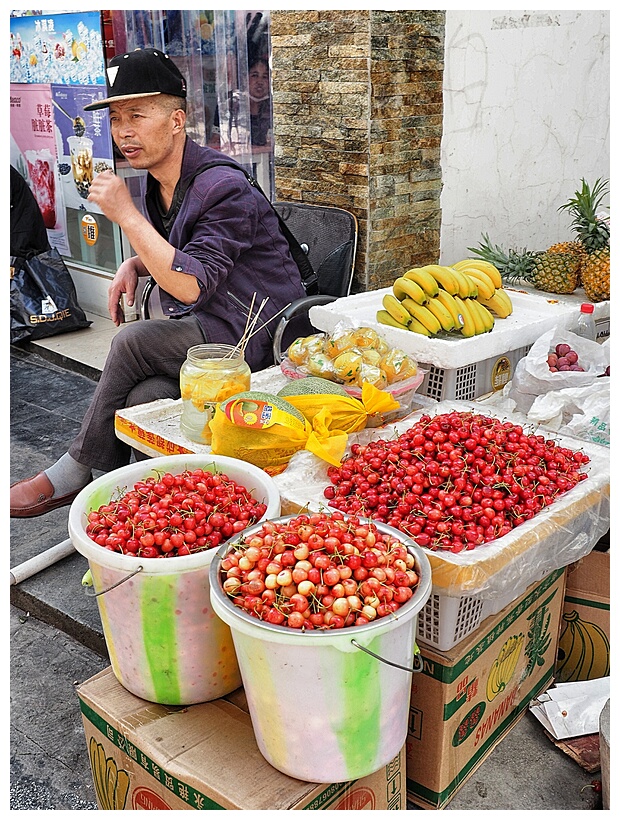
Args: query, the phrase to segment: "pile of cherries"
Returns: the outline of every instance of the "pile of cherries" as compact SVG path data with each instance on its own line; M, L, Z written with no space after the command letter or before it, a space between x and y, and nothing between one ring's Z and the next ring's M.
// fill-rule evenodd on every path
M225 473L197 469L175 474L167 472L158 477L149 477L136 483L132 489L89 513L87 519L86 533L97 544L112 551L143 558L183 556L217 547L223 542L261 519L267 508L265 504L256 500L246 487L232 480Z
M375 524L356 516L349 517L337 512L317 512L263 523L257 531L241 535L239 542L234 541L220 564L222 587L233 603L252 616L267 623L300 630L333 629L364 625L395 612L412 597L419 582L414 555L408 551L402 540L391 533L380 532Z
M507 534L514 528L528 520L588 476L582 469L590 460L586 454L563 447L541 435L527 434L521 425L476 413L454 411L433 416L426 414L397 438L375 440L365 445L352 444L350 454L339 467L328 467L329 484L323 492L331 507L346 513L363 515L392 526L413 537L419 545L435 550L448 550L454 553L475 548Z

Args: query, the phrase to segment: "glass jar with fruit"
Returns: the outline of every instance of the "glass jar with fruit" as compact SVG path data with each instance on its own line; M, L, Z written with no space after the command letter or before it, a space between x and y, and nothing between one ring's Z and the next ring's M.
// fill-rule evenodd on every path
M251 372L240 348L222 344L203 344L188 348L186 360L180 370L180 385L182 404L182 412L180 422L181 431L192 441L209 445L211 441L211 434L209 426L217 405L222 401L236 394L250 389Z

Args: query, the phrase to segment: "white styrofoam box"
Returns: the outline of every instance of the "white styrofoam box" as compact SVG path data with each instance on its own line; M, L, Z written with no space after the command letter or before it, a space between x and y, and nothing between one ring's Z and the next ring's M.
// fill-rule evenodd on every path
M424 367L432 363L436 368L453 369L505 355L509 352L531 345L545 332L555 327L568 327L576 324L581 302L574 304L564 300L543 298L523 290L509 292L513 305L513 313L505 319L496 319L492 332L468 338L463 337L458 334L429 337L378 323L376 319L377 310L382 309L382 297L393 290L389 287L340 298L330 304L310 307L309 316L312 325L320 331L331 332L341 322L371 327L381 334L389 344L410 354Z
M585 470L589 478L557 498L552 504L504 536L475 549L454 553L447 551L426 549L433 572L433 592L449 597L476 596L486 600L503 599L508 591L517 595L529 585L554 570L575 562L588 553L609 528L610 510L610 458L608 449L600 445L547 431L534 424L525 424L524 430L552 438L558 445L586 453L591 459ZM308 451L300 451L294 455L287 469L274 479L280 491L282 507L285 514L301 509L313 511L329 508L322 490L329 484L326 464ZM349 436L349 449L353 443L367 444L371 439L396 437L415 423L423 413L432 416L452 411L481 413L508 421L514 420L512 414L504 409L470 402L445 401L434 403L402 420L379 428L366 429Z
M530 298L535 299L543 306L546 304L551 305L557 302L574 309L574 320L567 328L575 332L581 304L590 302L582 287L578 288L571 294L557 294L544 292L531 287L509 287L505 288L511 298L517 293L527 294ZM603 342L610 334L610 300L594 303L593 314L597 331L597 342Z

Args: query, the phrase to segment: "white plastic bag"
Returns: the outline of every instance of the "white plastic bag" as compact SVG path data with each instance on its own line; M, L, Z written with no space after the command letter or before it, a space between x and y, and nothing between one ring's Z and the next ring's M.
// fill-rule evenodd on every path
M519 412L528 413L536 398L551 392L571 388L578 388L595 384L599 375L603 373L609 363L609 346L586 339L565 329L556 328L542 335L534 344L526 356L519 360L512 379L509 396L513 399ZM579 354L579 363L584 368L584 372L575 371L553 372L549 370L547 358L550 352L555 349L556 344L566 343Z
M611 423L610 412L610 377L601 377L593 384L578 388L552 391L535 399L527 415L528 420L560 433L605 446L610 446Z

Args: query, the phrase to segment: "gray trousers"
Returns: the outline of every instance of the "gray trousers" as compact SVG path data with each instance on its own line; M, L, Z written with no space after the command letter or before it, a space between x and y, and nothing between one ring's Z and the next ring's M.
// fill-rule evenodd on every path
M107 472L128 464L131 458L131 447L116 437L114 424L115 410L164 398L180 399L179 374L189 347L205 342L199 321L191 314L178 319L162 319L140 320L124 325L115 336L90 405L85 415L79 432L67 451L75 460L94 469Z

